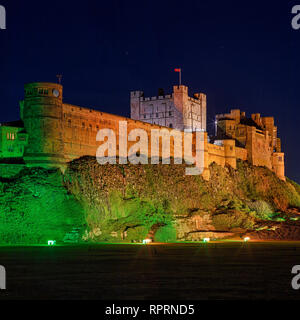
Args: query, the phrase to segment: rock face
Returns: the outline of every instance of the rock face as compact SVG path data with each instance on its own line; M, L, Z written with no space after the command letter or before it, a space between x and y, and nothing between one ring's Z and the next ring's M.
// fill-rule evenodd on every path
M85 230L84 212L81 205L66 189L63 185L63 181L61 173L56 170L48 170L37 168L32 169L25 169L13 178L0 178L0 244L47 244L47 240L54 240L61 241L67 233L72 231L75 226Z
M300 204L299 186L291 181L284 182L278 179L274 173L265 168L251 166L244 162L239 162L236 170L228 167L223 168L213 164L210 168L211 180L207 183L201 176L185 176L185 166L177 165L99 165L94 158L87 157L71 162L63 175L60 171L35 168L24 170L13 178L0 178L1 191L0 196L0 243L44 243L51 238L61 243L65 239L71 239L75 229L80 235L81 241L129 241L136 242L149 237L159 242L193 240L200 240L206 237L214 239L240 237L251 233L251 237L270 238L285 234L294 239L300 239L298 216ZM292 228L291 232L282 232L283 228Z
M299 186L294 183L281 181L276 175L267 168L251 166L245 162L239 162L236 170L229 167L223 168L214 164L210 168L211 181L207 182L201 176L185 176L185 166L177 165L113 165L99 166L95 159L89 158L83 158L71 163L64 176L64 181L66 188L83 205L89 230L85 235L85 239L102 240L110 241L115 240L138 241L147 237L152 237L156 241L195 240L200 240L206 237L215 238L226 238L236 236L242 236L250 231L256 231L262 221L276 219L289 219L287 213L289 208L300 208ZM297 220L292 220L293 225L297 227Z

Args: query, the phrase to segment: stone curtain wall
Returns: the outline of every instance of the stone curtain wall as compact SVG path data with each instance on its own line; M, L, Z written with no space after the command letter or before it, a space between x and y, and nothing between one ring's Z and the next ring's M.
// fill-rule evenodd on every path
M128 133L134 129L143 129L147 132L149 144L148 151L148 155L151 156L151 130L154 129L172 131L172 129L122 117L89 109L83 108L73 105L67 104L63 104L63 113L64 155L68 161L85 156L92 156L96 157L96 153L99 146L105 142L97 142L96 139L97 134L100 129L112 129L116 135L117 149L117 156L119 152L119 121L127 121L128 127L127 126ZM205 168L207 169L210 164L214 162L223 167L227 164L235 168L237 158L244 160L247 155L247 150L235 147L234 140L228 140L225 144L231 143L226 152L226 147L213 145L207 142L207 135L205 132ZM174 139L171 137L170 150L170 156L174 158ZM136 142L128 142L128 151ZM194 134L193 147L193 155L195 155L195 136ZM160 140L160 154L157 156L162 156L161 151L162 146ZM236 149L240 149L235 157Z
M23 111L23 117L25 128L29 136L28 146L25 151L24 158L27 165L36 166L64 166L66 162L85 156L91 156L96 157L97 150L102 143L95 140L100 129L112 129L116 136L116 153L118 156L120 150L119 141L119 121L127 121L127 135L134 129L145 129L148 139L148 156L151 156L151 129L163 129L167 133L171 132L173 128L151 124L142 121L131 119L69 104L63 103L63 89L61 85L48 83L33 83L25 86L25 99ZM284 161L282 156L272 160L272 152L268 135L257 131L256 128L247 126L247 136L246 151L235 148L235 140L223 140L223 146L210 145L207 141L207 135L205 131L205 153L204 157L205 179L209 179L208 166L214 162L222 166L229 165L236 169L236 159L245 160L246 156L250 163L260 166L265 166L272 170L275 163L277 173L282 177L282 165L284 171ZM206 128L206 96L202 94L195 94L195 99L188 97L188 88L184 86L175 86L173 96L175 114L182 115L175 122L178 126L183 123L185 128L191 128L193 119L198 119L202 126ZM132 101L140 103L142 92L136 92L132 97ZM140 111L140 104L135 104L135 108L130 109L135 117ZM171 138L170 149L170 156L174 158L174 139ZM127 142L127 151L138 141ZM196 146L194 133L193 142L193 156L195 156ZM162 157L163 155L160 150L158 156ZM183 131L177 133L183 137Z

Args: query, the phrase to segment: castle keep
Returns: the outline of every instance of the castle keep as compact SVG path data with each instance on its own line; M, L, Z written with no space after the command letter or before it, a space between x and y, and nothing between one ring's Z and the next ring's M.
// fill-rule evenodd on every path
M188 97L188 88L182 85L180 86L173 86L173 94L154 97L144 97L144 93L141 91L135 91L131 92L131 118L137 120L152 124L173 128L181 131L186 130L194 131L199 130L206 131L206 95L202 93L197 93L192 97Z
M272 117L262 117L258 114L253 114L249 120L244 113L233 109L230 114L216 115L216 134L209 144L206 129L206 96L202 93L197 93L190 97L186 86L174 86L172 95L160 95L156 97L146 98L141 91L132 91L130 96L131 114L131 119L94 110L66 103L63 100L63 88L60 84L50 83L32 83L25 85L25 98L20 103L20 121L11 123L3 123L0 128L1 137L0 154L1 161L9 163L13 160L21 160L28 166L57 167L64 167L67 162L85 156L96 156L97 149L103 142L97 141L96 137L100 129L113 129L118 138L120 121L127 121L128 131L135 129L144 129L150 138L151 129L154 129L171 132L175 129L183 135L183 129L191 132L200 131L204 132L204 169L203 178L209 179L209 166L213 161L222 166L229 165L235 169L237 159L248 161L253 165L264 166L275 172L280 179L285 179L284 168L284 155L281 151L281 145L280 140L277 136L277 128ZM171 158L175 153L175 146L172 142L170 146ZM128 151L137 141L128 141ZM124 146L120 146L117 139L117 152ZM193 152L198 147L193 144Z

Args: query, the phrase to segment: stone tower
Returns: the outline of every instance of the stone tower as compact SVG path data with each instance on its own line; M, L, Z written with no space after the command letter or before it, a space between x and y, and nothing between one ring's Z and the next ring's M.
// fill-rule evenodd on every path
M178 122L178 126L181 130L188 129L186 130L192 129L192 126L188 119L189 113L189 112L187 104L188 100L188 89L185 85L182 85L178 86L174 86L173 88L173 92L174 106L181 116L179 120L176 122Z
M52 83L33 83L25 85L25 98L21 114L25 129L29 135L28 147L25 150L24 159L27 165L32 166L39 166L46 167L59 166L65 162L64 155L64 149L62 129L63 114L62 101L63 89L61 85Z
M130 100L131 108L131 119L138 120L140 119L140 98L143 97L143 92L141 91L135 91L131 92L131 102Z
M206 95L202 93L195 93L191 98L188 94L188 87L183 85L177 86L173 86L173 90L172 94L164 95L163 90L159 90L159 96L145 97L143 91L132 91L130 96L131 114L131 119L138 120L148 123L175 129L182 131L184 130L193 131L206 131L206 114L207 110L206 103Z

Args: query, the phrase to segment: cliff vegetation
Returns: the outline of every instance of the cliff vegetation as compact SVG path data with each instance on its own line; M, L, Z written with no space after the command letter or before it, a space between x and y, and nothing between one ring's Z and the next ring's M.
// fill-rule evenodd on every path
M137 242L148 237L160 242L202 240L205 236L213 239L226 238L240 239L247 235L259 239L300 239L300 186L290 180L286 182L279 180L275 174L265 167L254 167L245 162L240 161L236 170L229 167L223 168L215 164L210 165L211 177L209 182L205 181L199 176L185 176L185 165L110 165L100 166L93 157L86 157L71 162L63 174L58 170L48 170L39 168L25 169L12 178L0 178L0 244L20 244L43 243L54 238L58 243L87 241L106 242L116 241Z

